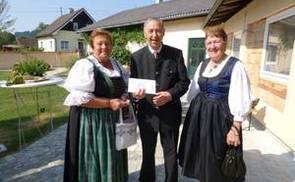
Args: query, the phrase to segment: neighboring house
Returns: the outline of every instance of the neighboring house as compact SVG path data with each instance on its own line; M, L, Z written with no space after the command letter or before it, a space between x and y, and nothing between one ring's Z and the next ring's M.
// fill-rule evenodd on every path
M5 51L16 51L24 47L22 45L8 44L6 45L2 45L2 50Z
M274 0L250 0L217 0L210 12L204 23L205 27L225 22L224 26L229 36L229 50L243 61L249 74L252 86L252 90L255 97L259 97L260 101L257 108L256 118L266 127L292 149L294 156L295 146L295 136L294 132L295 124L295 69L295 4L294 0L286 0L282 1ZM245 7L238 5L247 4Z
M17 45L24 46L22 47L29 48L34 48L32 47L37 48L38 46L38 42L36 38L26 37L18 37L20 38L16 38Z
M85 51L85 42L81 34L76 32L76 30L82 28L95 22L95 21L84 8L74 11L72 8L68 14L63 15L57 19L46 28L37 35L38 41L38 48L44 49L44 52L56 52L60 51L60 52Z
M183 52L184 58L191 77L195 71L196 67L201 60L205 58L204 37L204 33L201 29L201 26L215 0L178 0L163 2L158 0L155 4L138 8L123 11L98 21L92 25L86 27L79 30L79 32L88 32L98 28L102 28L110 30L110 31L115 28L133 26L142 26L145 20L149 17L158 17L164 21L166 32L163 41L166 44L174 46L182 50ZM131 48L131 52L136 50Z

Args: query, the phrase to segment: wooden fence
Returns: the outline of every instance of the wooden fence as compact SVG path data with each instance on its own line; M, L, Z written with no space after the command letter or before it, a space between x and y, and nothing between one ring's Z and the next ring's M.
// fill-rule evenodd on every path
M29 52L25 53L19 52L0 52L0 70L7 70L12 68L13 64L32 58L39 58L43 60L49 64L54 67L61 67L66 66L67 62L68 62L74 59L78 59L79 56L77 52Z

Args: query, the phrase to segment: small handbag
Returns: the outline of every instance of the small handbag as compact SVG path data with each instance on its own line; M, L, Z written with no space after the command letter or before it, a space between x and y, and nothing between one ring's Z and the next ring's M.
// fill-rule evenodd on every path
M132 105L131 103L128 108L129 108L129 110L127 118L123 119L123 112L121 108L119 111L119 121L116 125L115 133L116 147L117 150L121 150L127 148L132 145L136 144L138 135L137 130L137 122Z
M221 170L224 176L228 179L235 179L244 177L246 173L246 166L241 152L238 148L231 146L227 149L225 157L221 166Z

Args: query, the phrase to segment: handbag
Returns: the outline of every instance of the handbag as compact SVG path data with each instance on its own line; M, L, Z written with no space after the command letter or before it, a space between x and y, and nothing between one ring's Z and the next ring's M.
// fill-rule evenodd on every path
M237 147L229 146L228 150L227 148L226 154L222 163L221 168L222 174L228 179L235 179L243 177L246 175L246 167L245 163L243 159L242 153Z
M129 108L129 110L127 118L123 118L123 112L121 108L119 111L119 121L120 122L116 123L115 134L116 148L117 150L121 150L127 148L132 145L136 144L138 135L137 130L137 122L132 105L131 103L128 108Z

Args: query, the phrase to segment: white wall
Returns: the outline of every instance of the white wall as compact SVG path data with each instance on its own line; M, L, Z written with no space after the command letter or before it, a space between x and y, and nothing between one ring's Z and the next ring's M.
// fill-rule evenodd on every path
M55 39L50 37L46 37L44 38L38 38L38 48L43 48L44 50L44 52L55 52Z
M163 41L163 43L180 49L183 51L184 61L185 59L185 63L187 66L188 52L189 38L203 38L206 36L205 35L202 29L201 31L201 26L205 18L206 17L197 17L193 18L189 18L181 20L177 20L164 22L166 32Z

